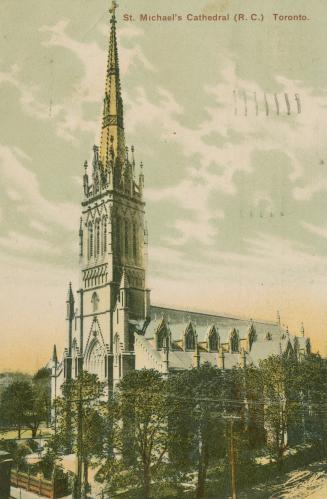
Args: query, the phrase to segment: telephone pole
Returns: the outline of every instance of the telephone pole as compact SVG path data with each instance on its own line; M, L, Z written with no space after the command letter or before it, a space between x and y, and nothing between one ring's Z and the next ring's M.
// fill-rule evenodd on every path
M234 421L242 418L240 416L232 415L225 415L224 418L230 422L230 453L229 451L230 456L231 478L231 483L232 499L237 499L237 482L236 455L234 443Z
M230 420L230 453L231 475L232 497L232 499L237 499L237 495L236 476L236 463L235 456L234 439L233 432L234 420L232 417Z

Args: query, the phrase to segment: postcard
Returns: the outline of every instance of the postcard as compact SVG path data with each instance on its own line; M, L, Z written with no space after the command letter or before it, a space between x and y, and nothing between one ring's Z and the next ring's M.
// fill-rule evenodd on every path
M139 498L179 497L210 498L327 497L327 359L326 322L327 299L326 214L327 169L326 128L327 84L325 38L327 11L325 1L203 0L41 1L4 1L2 6L0 71L1 113L0 156L1 192L0 217L1 312L0 387L0 497L6 497Z

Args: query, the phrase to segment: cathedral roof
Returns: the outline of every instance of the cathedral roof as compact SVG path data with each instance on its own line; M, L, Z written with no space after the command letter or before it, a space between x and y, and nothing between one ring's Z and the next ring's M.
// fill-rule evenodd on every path
M241 319L210 314L172 309L164 307L151 306L151 312L152 320L147 323L134 324L134 328L138 333L136 337L136 343L141 344L143 349L147 350L153 362L154 368L161 370L165 364L166 354L164 348L158 348L158 333L164 324L170 337L169 364L169 370L175 370L188 369L194 367L196 360L197 348L187 350L182 340L191 323L199 346L200 364L207 362L218 367L222 361L219 356L223 357L223 364L225 369L243 365L244 361L248 364L257 364L271 355L278 355L295 351L306 353L308 338L292 335L277 323ZM208 351L207 343L210 331L214 326L219 335L220 345L218 351ZM235 329L239 342L237 351L232 351L230 345L231 334ZM255 335L251 343L249 343L249 334L253 326Z
M154 336L156 330L163 317L167 320L173 341L180 339L190 321L195 324L196 331L199 342L206 340L208 333L214 324L221 340L222 344L228 341L231 330L235 329L238 333L240 339L246 339L250 328L253 325L257 334L257 341L264 341L268 332L272 338L279 339L284 330L277 323L271 322L255 321L205 313L181 310L151 305L151 315L152 319L146 330L145 336L149 338Z

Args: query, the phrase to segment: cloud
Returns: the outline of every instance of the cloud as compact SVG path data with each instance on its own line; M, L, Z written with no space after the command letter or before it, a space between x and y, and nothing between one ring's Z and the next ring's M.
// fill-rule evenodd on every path
M14 192L15 202L11 207L12 210L16 210L17 219L34 220L34 223L40 223L60 228L66 231L70 231L76 228L78 217L78 206L69 202L50 202L42 195L37 177L26 165L30 163L31 159L24 152L15 148L11 149L9 146L0 145L0 172L3 188L7 190L11 195L11 200ZM3 210L6 207L2 206Z
M25 84L19 77L20 68L16 65L13 65L8 72L0 72L0 84L4 84L4 83L12 85L20 94L20 98L19 98L23 111L27 113L28 115L41 120L49 120L49 106L43 104L38 101L37 96L39 90L37 86L29 85ZM61 110L60 106L56 105L51 107L53 108L51 112L53 117L58 116Z
M309 223L303 222L302 221L302 226L306 229L312 233L317 235L323 238L326 238L327 240L327 228L326 226L320 227Z
M267 95L270 116L266 116L264 100L265 90L252 80L238 79L236 66L231 57L221 57L220 66L224 69L217 85L204 86L203 91L211 101L206 108L207 117L191 128L186 124L185 111L173 94L160 86L153 92L142 87L138 87L132 101L128 101L127 120L130 131L146 135L155 127L159 141L179 149L190 164L183 171L179 170L179 179L170 185L147 188L146 195L149 202L172 203L188 212L165 225L174 229L174 235L165 234L165 240L174 245L182 245L194 237L205 245L215 244L219 230L215 220L224 218L225 205L216 201L216 207L212 208L212 197L219 199L220 195L234 197L239 194L239 184L236 180L239 172L252 176L253 187L250 192L252 199L247 201L252 205L272 212L275 204L274 195L269 184L256 188L261 176L267 174L266 169L254 169L254 154L259 152L271 156L278 153L285 158L284 170L287 189L284 194L295 201L309 201L314 193L327 189L327 182L321 179L321 168L312 168L312 164L327 153L325 142L319 134L327 127L326 113L321 112L327 105L327 96L299 81L292 81L280 75L274 76L279 104L279 116L276 112L274 95ZM300 96L303 111L298 115L294 98L295 94ZM285 98L285 92L290 96L292 113L288 116ZM237 116L232 89L236 89L239 96ZM243 95L247 96L247 116L244 111ZM255 111L254 95L256 95L259 108L258 116ZM275 169L269 158L269 168Z
M94 135L98 130L98 124L97 120L91 120L86 118L84 109L84 105L88 103L101 103L104 95L104 87L106 71L107 49L107 43L103 48L94 42L83 42L75 39L68 34L69 22L68 20L63 19L53 26L42 26L39 31L49 36L43 43L46 47L61 47L68 50L77 57L83 68L83 76L74 86L72 94L64 101L60 107L62 117L60 121L60 126L57 127L57 132L59 136L69 141L76 142L76 131L90 132ZM145 55L140 45L134 42L134 38L143 36L143 31L134 27L126 28L119 31L122 39L133 39L133 46L129 48L122 46L120 48L120 70L122 75L126 75L132 66L141 63L144 69L154 72L154 68Z
M13 252L22 252L26 255L35 255L40 253L44 253L50 255L59 255L59 249L54 247L47 241L21 234L15 231L11 231L5 236L0 237L0 246L4 248Z

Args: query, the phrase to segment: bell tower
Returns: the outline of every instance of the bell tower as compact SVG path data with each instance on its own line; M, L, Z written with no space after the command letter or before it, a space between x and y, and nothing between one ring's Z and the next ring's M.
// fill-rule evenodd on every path
M109 47L103 106L100 146L93 145L93 157L91 165L84 163L83 187L83 195L79 233L80 287L78 291L77 309L74 316L75 326L75 346L79 356L83 357L84 369L94 372L103 380L108 380L109 388L112 384L113 370L114 338L119 337L121 374L134 367L134 346L131 322L142 321L147 317L149 309L149 291L146 286L146 276L147 234L145 222L145 204L143 198L144 177L142 163L137 169L134 146L126 147L116 28L116 12L117 4L113 2L111 10ZM70 338L71 350L67 353L73 356L74 340Z

